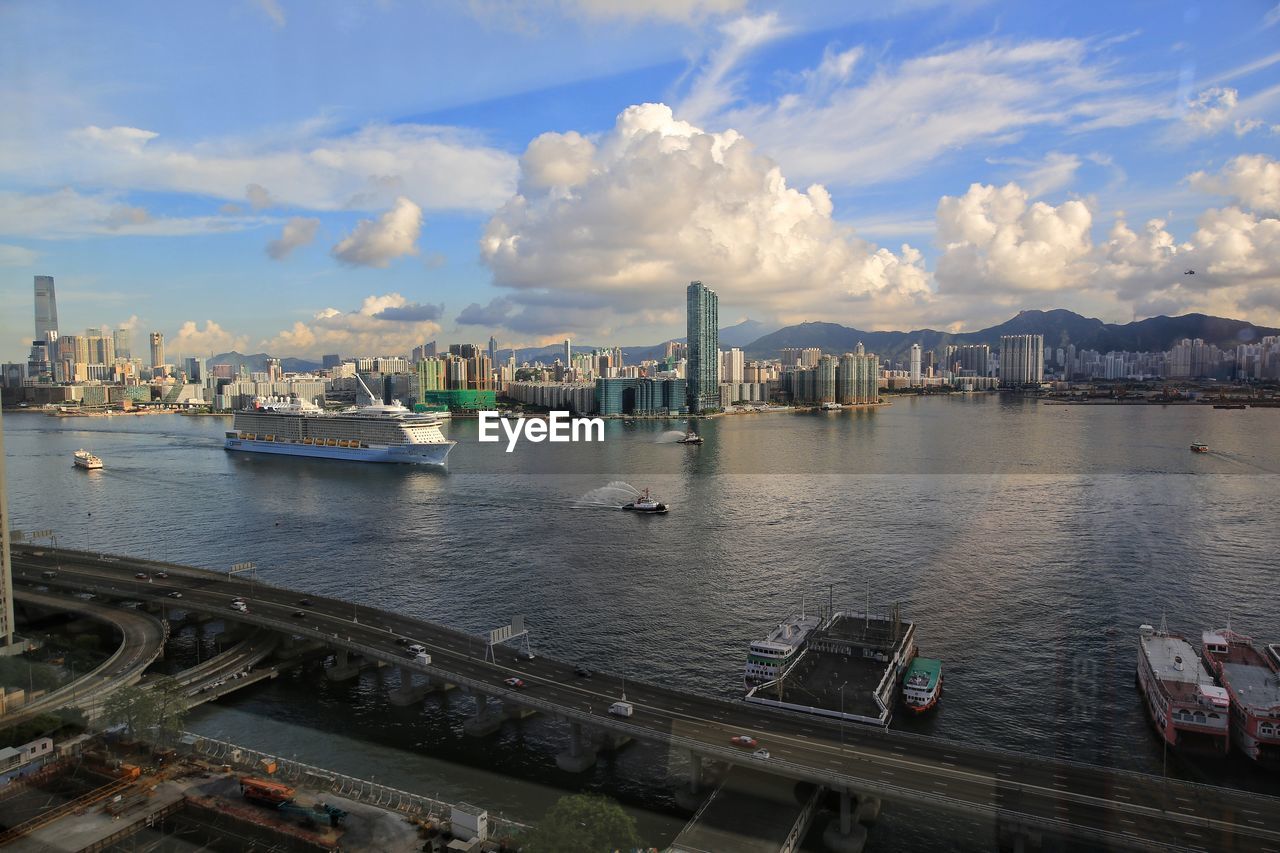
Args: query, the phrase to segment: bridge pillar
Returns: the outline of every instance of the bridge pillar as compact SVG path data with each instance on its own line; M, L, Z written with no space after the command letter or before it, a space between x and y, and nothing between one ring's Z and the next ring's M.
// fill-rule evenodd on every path
M701 756L691 751L690 754L690 769L689 792L695 795L699 794L702 777L702 761Z
M839 801L839 817L829 823L823 835L823 844L833 853L860 853L865 846L867 835L867 828L853 820L853 795L846 789L838 791Z
M881 807L881 800L877 797L866 795L858 796L858 802L852 820L865 825L870 825L878 819Z
M391 704L397 706L407 706L422 700L426 695L432 692L435 688L429 676L423 676L424 682L420 684L415 683L415 671L405 666L401 665L397 667L400 682L399 687L389 691L388 697Z
M499 730L504 720L504 715L500 710L496 711L489 709L489 695L477 691L473 693L476 701L475 714L463 722L463 729L466 734L473 736L486 736Z
M360 670L359 662L352 662L352 657L346 649L335 651L335 664L326 671L326 676L333 681L341 681L348 680L357 676Z
M556 756L557 767L567 772L580 773L594 766L596 759L596 753L584 740L581 723L570 722L570 736L568 749Z

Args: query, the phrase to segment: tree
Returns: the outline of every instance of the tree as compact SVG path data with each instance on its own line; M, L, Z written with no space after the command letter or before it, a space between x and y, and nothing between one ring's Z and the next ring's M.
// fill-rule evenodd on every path
M154 730L159 741L165 742L181 731L187 712L184 689L174 678L160 675L145 686L131 686L122 688L112 693L104 703L103 715L110 724L124 725L127 735L132 738L146 731Z
M605 797L589 795L568 795L560 798L535 826L521 848L534 853L605 853L616 850L633 850L641 845L634 820L614 800Z

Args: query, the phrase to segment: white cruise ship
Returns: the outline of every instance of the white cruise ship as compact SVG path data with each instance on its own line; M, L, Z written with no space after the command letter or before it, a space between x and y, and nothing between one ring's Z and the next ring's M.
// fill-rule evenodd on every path
M803 648L810 634L822 625L822 617L815 615L806 616L802 607L801 614L793 614L774 629L766 638L754 642L750 645L745 672L745 681L750 685L772 681L785 671Z
M369 405L330 413L308 402L276 400L257 398L253 409L236 412L232 430L225 433L225 448L230 451L250 452L370 462L444 465L455 442L446 438L440 428L441 422L435 415L414 413L399 403Z

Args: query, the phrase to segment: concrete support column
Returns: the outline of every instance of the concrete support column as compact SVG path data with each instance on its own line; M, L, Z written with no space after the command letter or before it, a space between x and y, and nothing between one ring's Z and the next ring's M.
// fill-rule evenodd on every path
M839 794L839 826L841 835L848 835L852 828L852 798L848 790L842 790Z
M566 772L579 773L586 771L595 765L597 754L583 728L581 722L571 721L569 725L569 741L567 749L559 753L556 757L557 766Z
M465 733L474 736L484 736L496 732L501 726L504 720L504 715L501 709L490 709L489 704L489 695L478 691L472 691L475 698L475 711L473 716L464 721L463 728Z
M854 821L853 806L853 794L847 789L838 791L839 801L839 817L829 823L823 835L823 841L826 848L834 853L860 853L865 846L867 835L866 827Z
M345 648L334 651L335 664L326 671L326 676L332 681L344 681L358 676L360 669L360 662L358 658L353 661L353 657Z
M690 793L695 795L699 793L702 776L702 761L701 756L691 751L690 754L690 774L689 789Z

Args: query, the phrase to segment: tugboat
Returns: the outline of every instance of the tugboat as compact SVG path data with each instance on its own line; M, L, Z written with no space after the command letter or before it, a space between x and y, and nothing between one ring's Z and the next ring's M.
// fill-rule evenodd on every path
M1190 445L1190 451L1198 453L1207 453L1209 450L1208 445L1201 442L1195 442Z
M101 469L105 466L100 458L86 450L80 449L73 454L73 461L75 466L92 470Z
M677 441L677 443L699 445L703 443L703 438L697 433L690 428L682 438Z
M665 514L668 510L666 505L658 501L650 496L649 489L646 488L635 500L622 506L622 509L641 513L654 514Z

